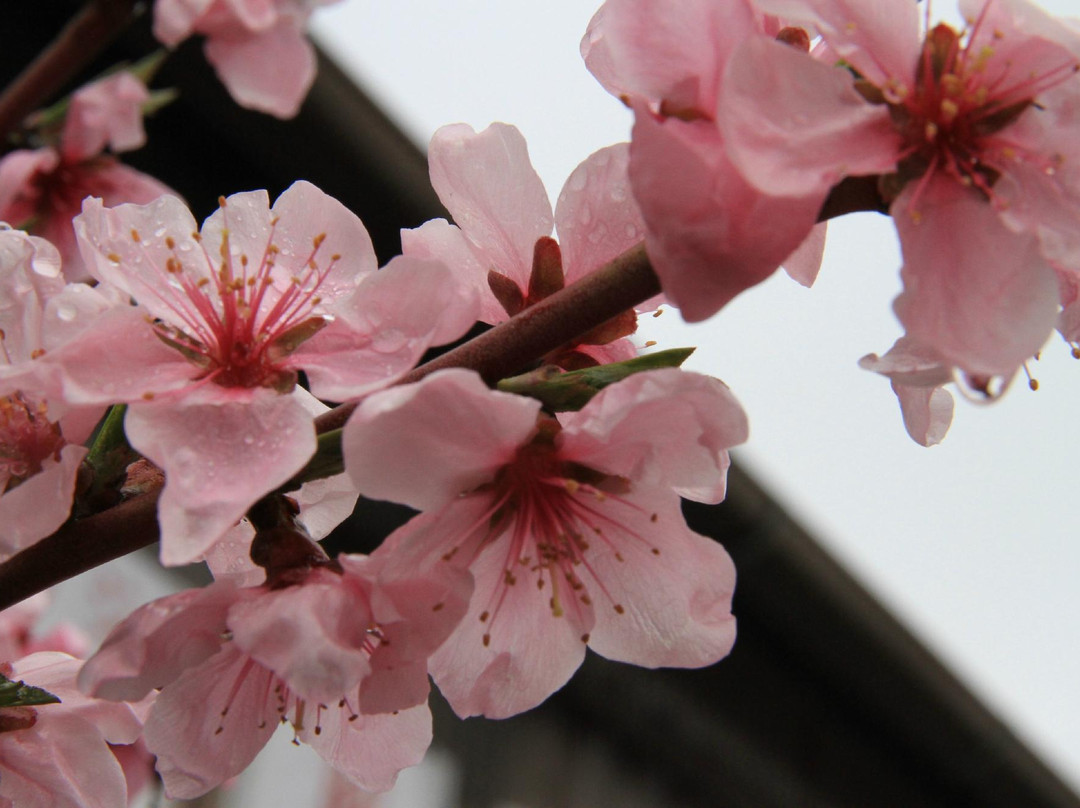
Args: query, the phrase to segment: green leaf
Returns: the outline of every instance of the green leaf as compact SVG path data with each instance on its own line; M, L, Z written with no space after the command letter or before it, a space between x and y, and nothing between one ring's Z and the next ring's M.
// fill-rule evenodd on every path
M639 372L670 367L679 367L693 352L695 348L679 348L651 353L625 361L565 372L554 366L545 366L521 375L501 380L496 386L500 391L533 397L541 401L549 412L580 410L603 388Z
M34 706L55 703L60 703L60 699L42 688L28 685L21 681L13 681L0 673L0 708Z

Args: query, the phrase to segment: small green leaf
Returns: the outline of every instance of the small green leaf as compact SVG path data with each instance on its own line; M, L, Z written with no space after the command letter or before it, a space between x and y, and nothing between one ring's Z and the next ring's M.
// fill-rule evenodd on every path
M496 386L500 391L533 397L541 401L547 410L553 412L580 410L603 388L639 372L670 367L679 367L693 352L695 348L680 348L651 353L625 361L565 372L555 366L545 366L524 374L502 380Z
M11 707L25 707L56 703L60 703L60 699L42 688L28 685L21 681L13 681L0 673L0 708Z

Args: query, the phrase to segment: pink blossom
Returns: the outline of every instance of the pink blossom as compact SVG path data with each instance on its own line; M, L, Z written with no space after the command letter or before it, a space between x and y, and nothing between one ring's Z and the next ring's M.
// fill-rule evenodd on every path
M561 191L553 214L545 188L531 163L524 138L516 127L496 122L478 134L467 124L444 125L433 137L428 150L432 185L456 222L456 226L438 218L412 230L402 230L403 251L406 255L440 258L476 288L482 302L480 320L495 325L598 268L640 241L645 230L627 178L628 144L617 144L592 154L574 170ZM621 332L585 335L580 350L586 352L633 331L635 324L632 317ZM656 308L658 300L641 307L643 311ZM559 243L551 239L553 228L558 232Z
M40 393L25 375L26 368L61 339L77 335L93 318L114 304L104 294L80 284L64 284L58 252L48 241L13 230L0 230L0 557L9 556L55 531L67 518L71 509L77 471L87 449L77 444L85 439L104 410L99 406L69 409L61 399Z
M316 66L314 50L303 34L307 20L316 7L329 4L337 0L157 0L154 9L153 34L170 49L194 33L206 36L205 55L237 104L284 118L294 117L315 78Z
M257 754L279 723L291 723L297 740L307 743L355 783L370 790L388 790L400 769L420 761L431 739L426 660L460 618L468 596L468 582L448 569L441 575L381 576L382 566L371 558L340 557L344 572L317 567L291 586L240 588L226 582L166 597L145 605L116 627L79 675L82 689L108 699L138 699L155 687L162 689L147 717L145 737L170 797L193 798L240 772Z
M100 200L88 200L76 225L86 263L98 281L115 286L140 304L111 311L77 340L56 348L38 361L43 375L55 374L67 401L84 404L130 402L124 426L132 446L165 471L166 483L159 506L163 562L172 564L192 562L237 522L258 498L289 480L316 450L313 418L295 384L299 370L306 372L313 393L322 399L345 400L389 384L409 370L429 346L455 339L474 322L474 301L441 264L400 257L378 272L372 244L360 220L309 183L297 182L270 209L266 192L241 193L226 199L198 233L192 216L176 197L162 197L150 205L106 209Z
M646 224L645 245L666 294L689 321L706 319L743 290L765 279L799 247L814 225L822 200L805 193L764 193L746 180L735 165L719 123L726 111L718 102L723 74L738 45L747 39L768 41L780 31L778 20L761 14L749 0L689 0L674 8L642 0L608 0L593 18L580 46L587 65L602 84L634 108L635 123L630 150L629 179ZM806 284L816 276L823 233L819 231L815 245L796 256L793 275Z
M20 808L115 808L126 804L126 786L124 772L108 744L132 744L139 736L140 722L131 707L85 697L75 687L75 677L81 663L68 655L56 652L40 652L0 667L8 677L46 690L59 698L61 703L0 709L0 802L6 800Z
M34 150L15 150L0 160L0 220L25 229L48 240L58 248L62 257L65 277L72 282L86 280L88 275L77 247L71 221L80 211L83 199L89 196L101 197L109 206L126 202L147 203L163 194L175 192L155 179L122 164L115 157L102 153L106 145L114 152L139 148L145 141L141 108L148 95L145 86L129 73L122 72L84 86L73 94L57 147L47 146Z
M122 71L85 86L74 93L66 114L61 139L61 152L65 161L75 163L95 157L107 148L114 153L138 149L145 144L146 138L143 122L143 106L151 97L144 83L128 72Z
M458 565L468 568L476 583L469 611L450 639L431 657L431 675L458 714L504 717L533 707L565 683L584 658L586 645L606 657L650 667L707 665L727 654L734 639L734 620L729 612L735 572L722 546L689 530L680 514L678 493L711 503L723 499L729 447L746 439L747 425L741 409L722 382L672 369L641 373L603 390L582 411L555 419L539 415L539 402L488 390L475 374L462 370L437 372L418 384L377 393L363 401L344 430L343 445L347 469L365 495L398 501L423 510L375 553L393 568L436 569Z
M1040 349L1057 320L1059 299L1054 267L1080 268L1080 186L1072 158L1077 156L1080 34L1023 0L962 0L967 26L961 33L943 24L919 34L919 8L903 0L860 5L834 0L762 0L771 10L812 16L832 51L847 61L852 69L833 67L773 43L753 39L740 47L725 75L720 97L726 111L720 126L744 176L764 193L812 194L822 201L833 185L847 175L878 175L898 228L904 256L904 290L894 307L911 340L969 376L1011 378L1022 362Z

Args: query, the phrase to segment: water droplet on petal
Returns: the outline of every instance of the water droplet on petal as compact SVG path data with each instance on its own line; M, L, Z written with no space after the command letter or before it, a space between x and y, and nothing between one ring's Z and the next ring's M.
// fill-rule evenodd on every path
M407 342L407 338L403 332L397 329L389 328L377 330L373 337L371 344L372 349L380 353L392 353L401 350Z
M36 257L32 259L31 265L34 272L45 277L58 277L60 274L60 264L58 260L41 257Z
M579 172L574 172L567 182L567 187L574 192L579 192L585 189L586 182L586 178L584 170Z
M56 315L61 321L70 322L74 320L77 314L76 310L73 306L67 305L59 305L56 310Z

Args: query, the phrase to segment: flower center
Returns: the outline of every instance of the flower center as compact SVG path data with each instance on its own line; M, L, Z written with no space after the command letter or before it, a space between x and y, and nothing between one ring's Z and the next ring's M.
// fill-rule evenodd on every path
M498 541L501 546L486 551L503 553L503 573L479 618L487 626L482 641L488 646L496 619L512 587L528 583L548 592L548 606L553 617L563 617L570 611L577 624L588 625L592 622L587 613L593 605L593 597L602 597L618 615L626 610L602 581L589 557L595 543L602 543L618 563L625 561L618 548L626 541L646 543L654 556L660 551L620 521L606 506L613 502L627 504L620 495L628 489L625 480L598 472L560 457L555 441L560 426L552 419L544 419L533 442L519 449L515 461L502 469L493 484L495 502L480 550ZM588 632L580 640L589 642Z
M993 200L992 186L1013 160L1034 161L1049 174L1054 172L1058 158L1022 153L1018 146L999 134L1018 120L1034 104L1037 96L1073 76L1080 67L1063 49L1059 58L1042 59L1036 69L1015 66L1000 30L988 30L987 14L992 2L987 2L971 27L959 32L944 23L928 30L912 87L891 83L881 88L869 88L870 97L888 104L893 124L905 142L895 174L887 179L886 196L893 199L910 179L919 179L921 188L935 173L944 172L966 186L976 187Z
M175 313L175 323L157 320L152 324L158 336L203 371L200 377L225 387L268 387L288 393L296 383L296 373L285 360L293 351L327 324L331 317L319 311L319 289L341 256L335 254L326 259L320 254L326 233L314 237L309 254L291 257L299 262L299 271L289 274L277 264L282 251L273 241L277 222L274 218L262 254L254 257L232 251L228 227L224 228L217 260L203 248L200 261L205 261L205 267L190 268L186 257L173 239L166 238L166 245L172 254L163 267L170 285L180 293L168 301ZM130 235L136 243L141 239L134 229ZM221 197L219 202L224 212L227 202ZM192 234L197 242L203 241L198 234Z

